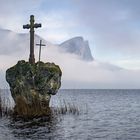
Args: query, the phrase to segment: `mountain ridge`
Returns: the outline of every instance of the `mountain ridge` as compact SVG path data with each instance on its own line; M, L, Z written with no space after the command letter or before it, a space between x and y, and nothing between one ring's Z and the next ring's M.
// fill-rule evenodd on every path
M94 60L92 55L91 52L88 41L87 40L83 40L85 39L81 36L76 36L78 37L74 37L70 39L63 42L64 43L59 44L60 49L61 48L66 52L78 55L80 59L81 58L83 60L88 61L92 61Z

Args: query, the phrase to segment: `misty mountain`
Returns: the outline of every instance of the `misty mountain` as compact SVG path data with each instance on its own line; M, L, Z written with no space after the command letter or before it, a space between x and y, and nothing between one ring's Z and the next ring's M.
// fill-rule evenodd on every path
M0 35L1 41L0 50L0 54L3 55L12 54L17 52L18 53L22 51L24 52L28 50L27 46L29 46L29 40L30 38L29 33L16 33L12 31L4 29L0 29ZM77 55L81 60L90 61L94 60L93 59L89 46L88 41L83 41L85 40L81 37L76 37L66 41L59 45L55 45L53 46L58 47L59 50L64 52ZM35 35L35 43L39 42L40 38L41 39L47 44L47 46L51 44L52 46L52 44L45 40L40 37L41 36ZM25 49L26 47L26 50Z
M75 54L79 56L79 58L83 59L81 60L89 61L93 61L93 57L91 53L90 47L89 46L88 41L86 41L82 38L84 37L75 37L73 38L68 40L59 45L65 52Z

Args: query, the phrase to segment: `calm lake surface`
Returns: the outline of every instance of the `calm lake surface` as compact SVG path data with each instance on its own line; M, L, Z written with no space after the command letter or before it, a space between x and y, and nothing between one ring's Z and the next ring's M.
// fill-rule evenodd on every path
M18 120L14 121L10 118L0 118L0 140L140 140L140 90L60 90L57 95L53 96L52 95L51 104L52 107L56 107L61 106L65 101L67 105L68 104L73 104L79 108L80 114L78 115L69 114L54 116L56 117L35 119L28 121Z

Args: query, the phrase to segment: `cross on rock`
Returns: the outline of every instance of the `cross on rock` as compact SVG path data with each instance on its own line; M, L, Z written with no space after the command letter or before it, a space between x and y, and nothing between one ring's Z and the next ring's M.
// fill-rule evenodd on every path
M34 15L31 15L30 18L30 24L24 25L23 24L23 29L30 29L30 53L29 60L30 64L34 64L35 62L34 49L34 28L38 28L42 26L40 25L42 24L34 23L35 22L34 17Z
M43 46L47 46L44 44L42 44L42 40L40 40L40 43L35 45L40 46L39 49L39 61L40 63L41 53L41 47Z

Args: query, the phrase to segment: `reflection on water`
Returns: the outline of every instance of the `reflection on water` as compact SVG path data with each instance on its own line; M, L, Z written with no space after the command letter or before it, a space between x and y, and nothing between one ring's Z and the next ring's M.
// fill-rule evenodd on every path
M12 131L12 133L18 140L19 138L26 139L54 139L55 135L54 134L56 131L57 127L57 123L58 119L53 117L54 116L50 116L48 117L34 118L33 120L29 120L19 119L18 118L13 120L12 118L10 121L9 127Z

